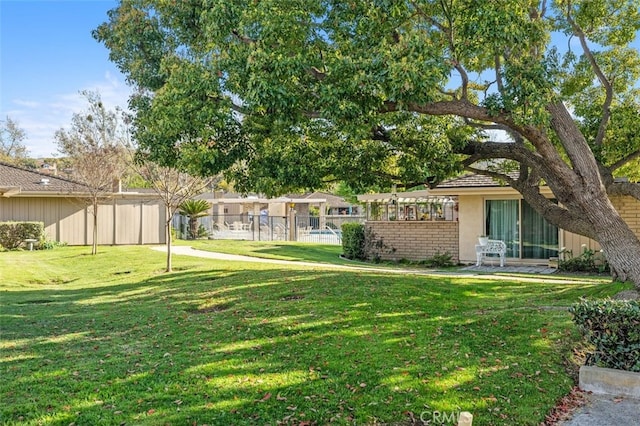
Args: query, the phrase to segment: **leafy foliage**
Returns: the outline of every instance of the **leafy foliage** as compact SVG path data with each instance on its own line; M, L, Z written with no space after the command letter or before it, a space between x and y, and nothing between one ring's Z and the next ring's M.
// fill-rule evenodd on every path
M0 222L0 247L3 247L8 250L18 249L23 244L26 239L34 239L40 241L44 241L44 222Z
M591 365L631 371L640 372L640 302L631 300L584 300L571 306L569 310L573 315L573 320L587 340L596 347L587 362Z
M30 165L30 162L28 158L28 151L23 142L26 137L25 131L19 127L19 123L10 117L8 115L5 120L0 120L0 161L3 161L24 166Z
M188 217L189 219L189 235L190 239L195 239L199 237L198 221L196 220L200 217L206 216L212 205L205 200L198 200L190 199L192 200L187 200L180 204L179 209L179 213Z
M635 130L640 102L637 80L640 75L640 56L632 44L640 27L637 0L559 0L533 3L527 0L495 2L419 0L415 1L343 2L331 0L178 2L154 0L122 0L92 35L110 50L110 56L138 89L132 101L134 134L144 152L160 164L185 168L195 174L225 173L239 191L253 190L270 195L329 186L343 180L356 192L375 187L434 185L464 169L499 178L520 192L530 205L558 228L599 240L617 276L640 283L640 259L625 263L622 250L640 251L640 242L608 201L608 195L627 195L640 199L640 187L614 181L620 173L632 172L640 156L640 141ZM543 183L550 188L557 203L539 191ZM618 238L607 238L610 228L620 229Z
M583 245L581 254L574 257L570 250L562 250L560 253L560 257L558 266L560 270L571 272L590 272L601 273L609 271L609 266L607 261L603 254L587 247Z
M342 241L343 255L347 258L361 260L365 259L364 247L365 241L365 228L363 224L357 223L345 223L341 225L342 235Z
M452 256L449 252L441 253L438 251L430 258L426 259L422 262L425 266L432 267L450 267L455 265L452 260Z

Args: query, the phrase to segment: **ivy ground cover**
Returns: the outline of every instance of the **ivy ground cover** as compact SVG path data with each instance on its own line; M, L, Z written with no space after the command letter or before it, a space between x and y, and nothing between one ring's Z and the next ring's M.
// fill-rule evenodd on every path
M581 296L601 297L621 290L623 285L588 282L583 284L478 280L471 278L449 278L236 262L224 262L175 256L175 273L163 273L164 254L142 247L101 247L97 256L88 255L88 248L64 247L49 251L0 253L0 423L22 425L139 425L372 424L381 423L420 424L436 420L449 425L461 410L474 414L474 425L539 425L557 401L571 390L575 379L566 368L578 338L566 308Z

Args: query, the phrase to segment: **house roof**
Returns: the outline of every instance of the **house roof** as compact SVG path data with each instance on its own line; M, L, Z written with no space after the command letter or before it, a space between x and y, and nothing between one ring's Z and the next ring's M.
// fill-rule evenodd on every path
M0 162L0 197L28 196L45 197L72 197L85 196L90 192L90 188L83 184L73 180L24 168L4 162ZM138 189L138 190L122 192L115 192L111 195L123 198L132 198L141 199L158 198L154 191L150 191L146 189Z
M304 196L303 198L308 199L326 199L326 204L332 207L340 208L340 207L344 208L353 206L354 205L348 202L342 197L328 193L320 192L315 192Z
M7 197L23 193L54 194L58 195L63 194L69 194L73 192L85 192L87 188L85 185L65 178L58 177L6 163L0 161L0 196Z
M449 188L467 188L490 187L496 187L507 186L506 183L502 183L493 179L492 177L476 174L467 174L462 176L444 181L436 186L438 189ZM510 177L517 178L517 172L514 174L510 174Z
M467 174L462 176L444 181L434 188L404 192L396 192L395 198L399 203L420 201L427 202L445 202L450 200L454 197L463 194L493 193L514 192L516 191L505 183L495 180L491 177L477 174ZM358 200L362 202L382 202L384 203L391 202L395 195L391 193L381 193L377 194L368 194L358 195ZM509 175L513 178L518 178L518 173L516 172Z

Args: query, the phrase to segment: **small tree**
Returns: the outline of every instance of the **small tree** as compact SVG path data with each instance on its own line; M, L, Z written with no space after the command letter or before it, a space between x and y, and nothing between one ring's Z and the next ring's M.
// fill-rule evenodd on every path
M151 161L147 160L143 154L140 154L136 160L131 163L136 170L150 185L155 191L163 202L165 207L166 217L165 227L167 252L166 265L166 272L172 272L172 253L171 224L173 216L186 201L201 193L207 189L215 178L206 178L196 177L172 167L161 166Z
M114 181L119 179L125 167L123 146L125 133L121 122L116 111L107 110L97 92L84 91L80 93L86 97L90 107L87 111L73 115L71 128L67 130L63 128L59 129L55 135L60 153L68 157L71 165L73 179L83 184L82 193L77 198L90 207L93 220L92 254L97 254L98 230L98 215L99 205L111 197L114 191Z
M198 218L207 215L208 211L211 207L211 204L204 200L185 200L179 207L179 212L183 215L189 217L189 239L196 239L198 236Z

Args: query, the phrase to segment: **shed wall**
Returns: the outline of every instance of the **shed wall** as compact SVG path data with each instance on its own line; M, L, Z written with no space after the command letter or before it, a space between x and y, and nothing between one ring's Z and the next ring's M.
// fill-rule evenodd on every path
M87 207L78 200L72 198L17 197L13 198L0 198L0 221L40 221L44 222L47 239L63 242L72 245L90 245L93 240L93 219L91 207ZM166 240L164 229L164 207L160 201L145 201L119 198L100 205L98 209L98 244L105 245L128 244L164 244Z

